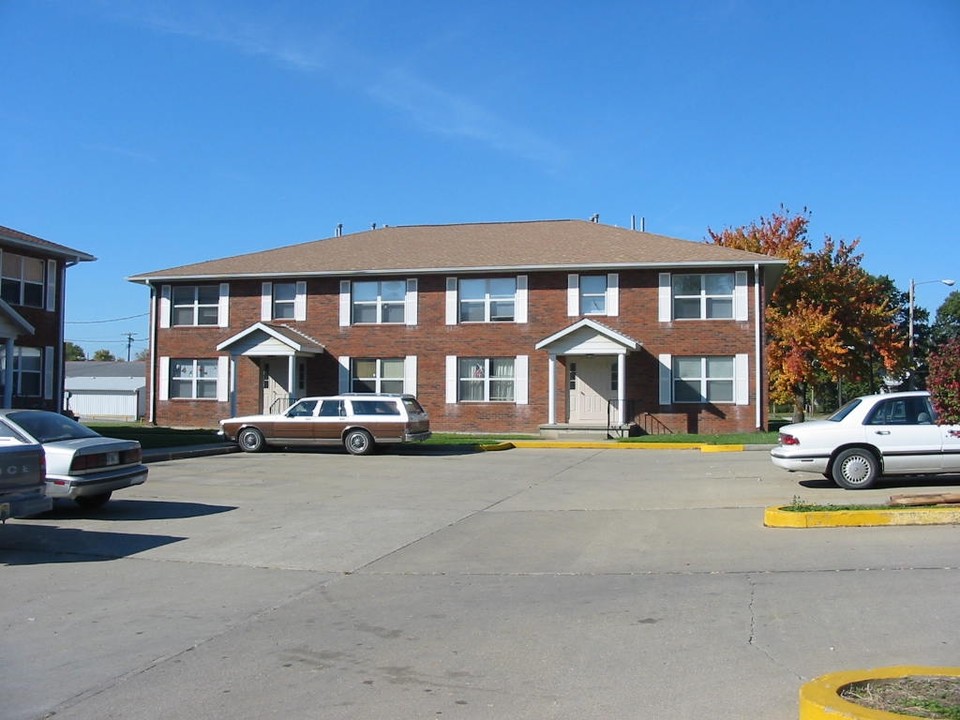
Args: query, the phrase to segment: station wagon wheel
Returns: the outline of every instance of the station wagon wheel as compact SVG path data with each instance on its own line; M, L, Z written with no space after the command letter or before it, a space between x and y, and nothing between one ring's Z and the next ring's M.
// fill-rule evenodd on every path
M842 488L854 490L871 488L879 475L879 462L876 456L872 451L862 448L850 448L839 453L832 464L832 476L835 483Z
M90 510L100 508L108 502L113 492L107 492L94 495L80 496L75 498L76 504L82 508Z
M350 453L356 455L366 455L371 453L374 447L374 442L369 432L362 429L353 429L348 432L344 438L344 445L346 450Z
M260 452L264 447L265 443L263 434L255 428L245 428L238 434L237 439L238 444L244 452Z

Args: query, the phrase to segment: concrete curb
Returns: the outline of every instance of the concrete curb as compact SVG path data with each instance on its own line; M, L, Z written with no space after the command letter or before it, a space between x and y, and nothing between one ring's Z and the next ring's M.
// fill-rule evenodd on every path
M612 441L593 441L553 440L513 440L508 443L517 448L558 448L581 449L634 450L699 450L703 452L740 452L747 448L743 445L714 445L699 443L666 442L662 443L623 443Z
M148 449L143 449L143 462L148 463L195 457L226 454L240 452L239 446L231 443L223 443L214 445L203 445Z
M898 678L910 676L937 676L960 677L960 667L950 667L911 666L907 665L861 670L846 671L827 674L817 678L803 685L799 692L799 720L902 720L907 716L900 714L866 708L841 698L839 694L842 688L853 683L874 680Z
M840 510L799 512L786 510L780 506L766 508L764 514L764 523L765 527L782 528L866 527L878 526L935 525L960 523L960 507L929 507L879 508L866 510Z

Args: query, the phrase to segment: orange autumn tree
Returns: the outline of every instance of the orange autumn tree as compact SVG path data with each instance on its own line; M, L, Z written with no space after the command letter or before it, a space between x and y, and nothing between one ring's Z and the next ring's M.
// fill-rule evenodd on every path
M794 216L782 207L780 212L747 226L726 229L718 233L708 229L712 242L719 245L769 255L786 260L788 265L765 311L766 346L771 398L777 403L793 403L795 421L804 420L804 396L809 385L825 378L866 378L872 385L873 366L891 372L901 369L904 361L904 341L898 338L895 306L891 305L882 282L861 268L862 254L855 253L860 241L836 243L827 235L820 250L814 250L806 235L810 217L808 210Z

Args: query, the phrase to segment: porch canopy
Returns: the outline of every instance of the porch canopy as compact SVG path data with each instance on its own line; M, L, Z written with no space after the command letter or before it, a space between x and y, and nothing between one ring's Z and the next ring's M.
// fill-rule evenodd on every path
M556 380L557 358L561 356L617 356L617 402L618 424L624 424L625 401L625 358L627 353L635 351L641 346L640 342L603 324L589 318L583 318L577 322L545 338L536 344L535 348L545 350L549 353L548 380L549 401L548 424L556 424L556 400L557 384Z
M217 351L230 353L230 379L232 412L236 412L236 357L240 356L262 358L287 358L285 379L288 395L292 395L292 389L298 387L298 369L297 358L316 356L326 352L325 347L314 339L290 327L278 323L258 322L215 346Z
M35 328L5 301L0 298L0 338L4 346L4 369L2 407L7 409L12 406L14 386L13 380L15 345L16 338L21 335L34 336Z

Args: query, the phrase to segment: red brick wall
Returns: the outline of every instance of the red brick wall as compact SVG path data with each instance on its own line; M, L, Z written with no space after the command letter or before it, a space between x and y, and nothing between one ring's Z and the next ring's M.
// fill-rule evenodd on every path
M307 279L307 321L286 323L325 346L327 354L307 360L307 394L331 394L338 391L338 358L418 356L418 396L431 415L435 431L534 432L548 420L548 353L533 348L538 342L581 319L567 316L567 272L528 273L528 323L445 324L445 275L419 277L418 326L382 325L339 326L339 279ZM592 317L597 321L642 343L641 350L627 355L625 396L637 401L634 411L653 413L673 431L706 433L751 430L756 426L754 336L752 286L748 321L690 321L658 322L658 271L620 271L619 317ZM680 355L750 355L750 405L703 405L660 407L658 354ZM447 404L445 396L445 359L447 355L491 357L525 355L529 356L529 404ZM217 344L260 321L260 281L235 281L230 283L230 328L176 328L155 330L155 357L213 358ZM230 412L229 402L173 400L156 404L156 422L161 425L212 427ZM237 357L237 409L242 415L259 411L259 369L254 359ZM562 422L566 417L565 365L558 363L556 420Z

